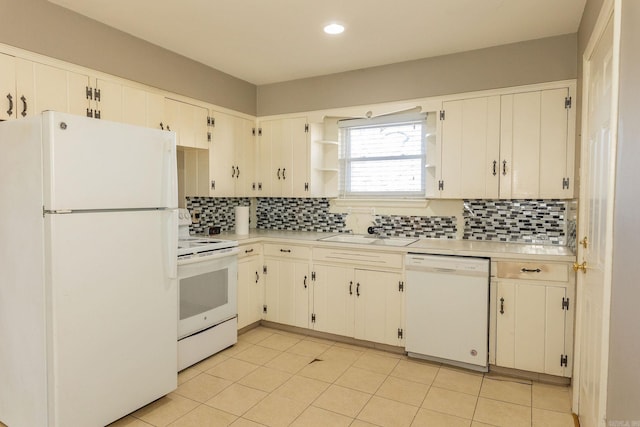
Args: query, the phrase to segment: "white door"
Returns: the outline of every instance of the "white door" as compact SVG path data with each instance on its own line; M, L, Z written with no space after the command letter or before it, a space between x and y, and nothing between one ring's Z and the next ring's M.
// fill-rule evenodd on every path
M573 389L581 425L585 427L605 426L608 360L609 306L611 287L612 233L612 215L614 190L617 108L616 77L614 71L613 21L610 17L603 32L594 31L594 37L600 38L592 45L591 55L585 56L584 68L585 72L584 90L581 187L579 216L580 220L578 239L587 238L587 244L578 246L578 261L587 263L586 275L578 271L577 284L577 350L579 357L575 373L577 390Z
M354 303L355 289L354 272L353 268L337 266L314 265L316 277L313 283L313 311L315 318L314 330L351 337L354 333Z
M47 179L44 191L45 210L82 209L110 209L176 207L176 157L173 133L59 113L48 112L43 115L43 136L45 140L43 157L44 175Z

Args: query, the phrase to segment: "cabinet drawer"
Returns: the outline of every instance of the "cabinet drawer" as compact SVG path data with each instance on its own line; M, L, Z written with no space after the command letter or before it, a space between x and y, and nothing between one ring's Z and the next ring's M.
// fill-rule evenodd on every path
M264 244L264 255L268 256L290 258L307 259L311 256L311 251L309 247L304 246L300 246L285 244L276 244L270 243L268 244Z
M254 244L243 245L239 246L238 260L239 259L240 259L252 256L260 255L262 252L262 244L258 243L254 243Z
M501 278L548 281L568 282L569 278L569 265L560 263L534 262L526 262L511 261L507 262L497 262L497 277Z
M313 253L313 261L316 262L320 261L336 263L356 264L368 266L391 268L402 268L403 255L396 253L375 252L375 251L368 252L348 249L343 250L324 248L314 248Z

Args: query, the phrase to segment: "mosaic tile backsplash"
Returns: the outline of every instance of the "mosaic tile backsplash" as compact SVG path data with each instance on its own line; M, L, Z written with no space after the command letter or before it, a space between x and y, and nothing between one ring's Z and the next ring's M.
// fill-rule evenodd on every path
M232 231L235 227L235 206L250 206L250 198L223 198L201 197L186 197L186 208L191 212L195 209L201 209L200 223L190 225L190 234L206 234L211 226L220 226L221 231Z
M464 211L463 215L465 220L464 239L559 245L567 245L567 223L566 218L567 202L559 200L464 200Z
M376 215L375 220L377 226L381 228L381 235L392 237L406 237L429 238L452 239L456 237L457 228L455 216L434 216L430 217L424 216Z
M257 228L263 229L303 231L326 232L339 232L344 230L346 214L329 212L329 200L325 198L302 199L294 198L257 198Z

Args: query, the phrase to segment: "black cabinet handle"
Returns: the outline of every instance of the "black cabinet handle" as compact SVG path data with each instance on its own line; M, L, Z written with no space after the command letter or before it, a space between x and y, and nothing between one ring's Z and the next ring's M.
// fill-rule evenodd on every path
M353 295L352 288L352 286L353 282L351 280L349 283L349 295Z
M236 178L239 178L240 174L239 166L236 166Z
M280 172L281 168L278 168L277 173L277 177L279 181L281 179L280 174Z
M360 286L359 281L356 286L356 294L358 298L360 296L359 289Z
M20 98L23 103L23 110L21 113L21 114L24 118L27 114L27 110L28 106L27 105L27 101L24 95Z
M13 98L11 94L7 94L7 96L6 96L9 101L9 109L7 110L7 114L8 116L12 116L13 114L13 109L14 107L13 102Z
M283 179L287 179L286 178L285 174L286 168L283 168L282 171L282 175Z
M307 277L305 274L304 278L303 283L305 290L307 287Z
M251 249L247 249L243 252L245 252L245 254L251 253L255 250L252 248Z
M503 171L502 172L503 176L506 176L507 172L506 174L506 167L507 161L505 160L503 160L503 169L502 167Z
M256 278L255 283L258 283L259 281L259 275L257 271L256 272Z
M235 176L235 168L236 167L232 166L232 178L236 177Z
M521 268L520 272L521 271L523 273L540 273L541 271L541 269L539 268L533 269Z
M493 162L493 167L492 172L493 176L496 176L497 172L497 168L496 170L497 165L497 161L495 159Z
M500 314L504 314L504 298L500 298Z
M289 249L280 249L280 252L286 253L290 253L292 251Z
M164 125L161 121L159 124L161 130L164 130Z

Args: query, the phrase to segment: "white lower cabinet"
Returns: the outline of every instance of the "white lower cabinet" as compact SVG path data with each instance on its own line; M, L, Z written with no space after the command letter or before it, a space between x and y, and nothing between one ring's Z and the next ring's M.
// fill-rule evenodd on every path
M569 264L519 262L499 262L496 283L496 325L495 364L499 366L559 376L570 377L572 372L573 322L573 308L574 278L569 272Z
M238 330L261 320L262 316L262 309L264 302L264 288L262 272L263 268L261 253L262 244L242 245L238 256L238 279L237 288Z
M401 271L385 271L351 265L325 264L321 261L341 255L345 263L349 263L348 254L339 249L333 254L331 249L320 248L317 252L320 263L316 262L314 251L313 282L312 328L318 331L351 337L372 342L399 346L403 345L403 276ZM366 254L354 251L354 254L366 258ZM379 254L371 253L371 258L378 258Z
M309 290L311 280L309 262L309 248L300 246L285 244L276 244L266 243L264 247L264 266L263 273L265 288L265 303L263 311L265 320L303 328L309 328Z

